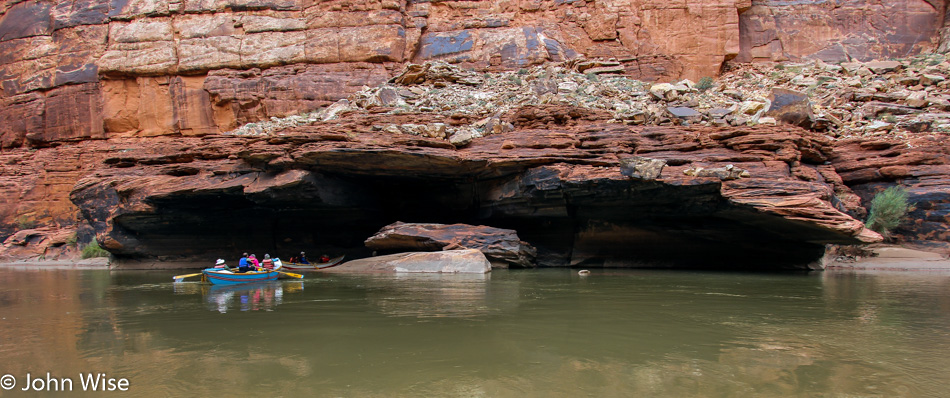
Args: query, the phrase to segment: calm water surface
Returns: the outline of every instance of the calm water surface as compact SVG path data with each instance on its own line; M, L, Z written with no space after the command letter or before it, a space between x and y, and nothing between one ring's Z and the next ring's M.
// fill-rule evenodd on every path
M0 374L12 374L19 383L14 390L0 392L0 396L22 396L26 373L72 378L78 391L78 373L96 372L130 380L130 391L115 396L200 396L219 395L389 397L447 396L478 397L625 397L946 396L950 384L950 273L861 273L761 274L641 271L595 271L585 278L567 270L502 271L483 276L309 274L305 280L221 288L193 283L171 283L172 272L122 272L95 270L6 268L0 275Z

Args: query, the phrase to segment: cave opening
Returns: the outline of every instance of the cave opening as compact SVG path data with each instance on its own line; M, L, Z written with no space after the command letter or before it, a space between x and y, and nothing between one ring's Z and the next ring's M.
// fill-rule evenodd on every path
M150 199L151 211L126 214L116 217L113 224L128 238L127 250L115 253L118 261L151 258L161 261L208 263L219 257L234 262L244 252L287 258L305 250L312 258L322 254L359 258L373 255L363 242L383 227L399 220L403 222L483 225L516 230L520 238L538 249L537 265L544 267L649 267L703 269L764 269L801 268L823 254L823 245L789 237L812 233L806 225L788 225L787 220L728 203L719 193L718 183L687 186L673 186L655 182L620 181L604 182L595 187L540 183L537 175L477 180L473 179L314 174L301 182L258 191L234 189L200 193L190 192Z

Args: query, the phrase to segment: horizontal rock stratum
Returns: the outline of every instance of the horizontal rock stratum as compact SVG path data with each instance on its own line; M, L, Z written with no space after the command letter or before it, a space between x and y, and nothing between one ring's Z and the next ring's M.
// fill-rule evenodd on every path
M378 2L271 0L56 2L31 0L0 3L0 195L0 237L7 238L3 252L55 256L95 236L123 261L151 264L232 256L250 249L366 252L361 241L394 221L462 223L512 229L537 249L538 265L643 265L767 262L777 257L796 267L813 261L822 243L875 240L860 224L872 195L895 183L907 187L918 207L896 232L900 238L945 249L950 238L948 124L950 63L940 53L904 61L862 62L948 50L945 0L658 1L654 0L384 1ZM624 177L618 165L634 157L665 167ZM813 129L747 126L788 122ZM707 78L722 71L727 75L710 86Z
M155 258L186 262L205 257L224 256L240 247L292 252L298 247L320 243L330 250L360 253L364 239L392 221L461 222L515 229L519 237L537 248L538 265L671 266L700 267L745 266L764 268L807 265L821 256L823 244L872 242L881 239L848 214L850 204L835 198L848 191L831 165L825 165L832 153L832 142L820 134L789 126L720 129L626 126L589 120L537 128L522 128L506 133L480 138L460 149L441 139L373 131L375 121L392 115L354 114L339 120L286 129L266 137L226 136L110 142L123 148L78 182L70 197L93 224L102 245L122 259ZM668 162L656 180L631 179L620 174L620 159L634 153ZM748 177L729 180L689 172L732 165L747 171ZM558 107L539 108L532 113L539 121L560 112ZM401 115L421 122L427 115Z
M406 63L442 60L485 71L510 70L580 57L617 60L613 70L645 81L716 76L726 61L868 60L907 56L947 46L941 37L946 7L945 0L873 0L833 1L713 0L691 1L639 0L398 1L224 0L207 1L129 0L50 1L28 0L0 4L0 146L45 146L51 143L127 135L200 135L228 131L243 124L313 110L343 98L365 85L374 86L389 79Z

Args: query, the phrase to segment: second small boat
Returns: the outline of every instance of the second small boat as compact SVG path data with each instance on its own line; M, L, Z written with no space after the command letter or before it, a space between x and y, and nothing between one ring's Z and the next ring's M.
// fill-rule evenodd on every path
M324 263L309 264L293 263L283 263L283 268L296 271L316 270L334 267L341 264L345 256L346 255L342 255L332 259Z

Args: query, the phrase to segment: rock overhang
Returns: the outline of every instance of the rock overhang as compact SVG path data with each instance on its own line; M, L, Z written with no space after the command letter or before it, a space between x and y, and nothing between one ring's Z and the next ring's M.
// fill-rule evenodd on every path
M538 248L541 265L670 265L686 267L723 266L753 257L759 266L802 266L819 257L823 243L856 243L875 239L832 198L842 187L827 179L804 179L796 169L818 170L829 148L828 140L815 133L789 126L722 129L627 126L594 121L578 125L547 128L526 128L477 139L459 149L442 140L372 131L368 126L341 131L339 123L321 123L279 131L270 137L222 137L184 138L151 144L147 155L122 154L122 161L107 160L94 175L78 183L71 197L95 227L104 246L121 258L161 258L169 261L194 260L250 250L292 253L310 247L368 256L361 242L384 225L397 221L482 224L516 229L521 237ZM620 159L635 155L656 157L670 163L655 180L637 180L620 175ZM749 170L749 177L724 181L714 177L696 177L696 169L731 166Z

